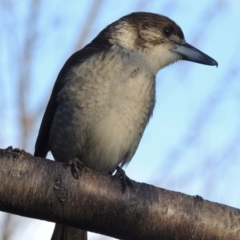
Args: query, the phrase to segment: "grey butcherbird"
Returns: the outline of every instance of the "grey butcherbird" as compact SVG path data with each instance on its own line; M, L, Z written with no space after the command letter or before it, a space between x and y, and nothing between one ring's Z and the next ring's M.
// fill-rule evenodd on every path
M179 60L186 60L203 64L217 66L216 61L192 46L186 43L182 30L176 23L164 16L151 13L137 12L123 17L108 26L90 43L70 57L64 65L58 76L42 121L35 149L35 156L46 157L47 152L51 151L56 161L67 162L71 159L78 158L86 166L106 174L113 173L119 164L123 166L130 162L136 150L153 110L155 102L155 81L157 72L166 66ZM57 224L51 240L65 240L86 239L86 232L78 229Z

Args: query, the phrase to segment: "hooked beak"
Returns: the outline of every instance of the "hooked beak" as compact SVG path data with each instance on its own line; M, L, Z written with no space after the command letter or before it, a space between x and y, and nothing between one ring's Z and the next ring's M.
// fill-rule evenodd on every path
M202 64L215 66L218 67L218 65L217 61L216 61L207 55L191 45L187 43L186 43L182 45L175 43L176 47L177 48L170 50L177 53L182 56L182 60L190 61Z

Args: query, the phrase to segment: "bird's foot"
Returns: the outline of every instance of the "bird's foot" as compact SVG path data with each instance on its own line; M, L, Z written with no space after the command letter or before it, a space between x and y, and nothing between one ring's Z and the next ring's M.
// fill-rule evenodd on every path
M63 164L65 168L66 167L70 166L71 167L71 171L73 176L77 181L79 177L79 170L82 171L86 170L85 169L85 167L83 163L76 157L73 157L75 158L69 160L68 162Z
M132 180L127 176L125 172L121 167L117 166L116 170L117 170L115 174L114 173L113 178L117 178L116 177L120 178L122 186L122 192L124 193L126 189L126 186L128 186L132 188L133 187Z

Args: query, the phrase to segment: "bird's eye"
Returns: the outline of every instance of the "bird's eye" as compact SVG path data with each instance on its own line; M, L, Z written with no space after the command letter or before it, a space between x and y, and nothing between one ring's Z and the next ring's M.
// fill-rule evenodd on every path
M167 37L169 37L172 33L172 29L168 27L164 27L163 30L164 35Z

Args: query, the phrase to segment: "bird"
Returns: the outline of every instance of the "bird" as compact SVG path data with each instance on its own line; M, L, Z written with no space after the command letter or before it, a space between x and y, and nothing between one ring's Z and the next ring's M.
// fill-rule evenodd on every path
M157 73L163 68L180 60L184 60L212 66L218 66L217 61L186 42L183 32L175 22L167 17L156 13L144 12L133 12L112 23L105 28L86 46L72 55L63 66L58 75L42 120L35 146L35 156L45 157L50 150L56 161L66 163L76 158L85 166L104 174L111 174L117 169L121 168L130 162L136 151L150 117L152 116L155 103L155 85ZM86 231L63 225L57 223L51 240L83 240L87 239Z

